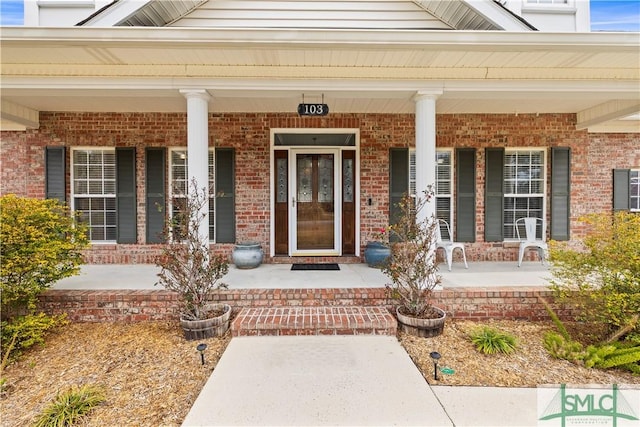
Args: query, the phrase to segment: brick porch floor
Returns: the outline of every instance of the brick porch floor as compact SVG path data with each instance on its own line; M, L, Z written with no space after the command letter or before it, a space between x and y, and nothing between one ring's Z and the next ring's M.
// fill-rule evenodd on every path
M356 335L363 334L386 335L395 335L397 331L397 321L385 307L293 307L252 307L244 308L233 321L231 328L233 336L284 335Z

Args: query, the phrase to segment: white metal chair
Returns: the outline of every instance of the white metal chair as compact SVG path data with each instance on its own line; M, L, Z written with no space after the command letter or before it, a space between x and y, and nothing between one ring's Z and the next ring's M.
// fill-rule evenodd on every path
M448 266L448 270L451 271L452 263L453 253L455 249L461 249L465 267L468 268L465 251L464 244L459 242L455 242L452 240L452 236L450 227L447 221L440 219L438 221L438 225L436 228L436 251L439 249L444 249L445 253L446 261ZM440 226L446 226L448 237L449 235L449 240L443 240Z
M531 217L524 217L516 220L515 225L517 236L520 241L518 263L518 267L521 266L525 250L530 247L536 247L541 261L544 265L545 257L545 252L547 252L548 248L547 244L544 239L545 236L544 223L541 218ZM542 223L542 239L538 239L536 236L536 230L538 222ZM525 234L525 239L521 239L520 230L524 226Z

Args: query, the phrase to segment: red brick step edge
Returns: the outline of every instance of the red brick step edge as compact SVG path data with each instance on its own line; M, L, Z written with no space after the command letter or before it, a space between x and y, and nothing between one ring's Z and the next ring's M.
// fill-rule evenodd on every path
M232 324L231 329L233 336L290 335L357 335L361 334L376 335L395 335L397 331L397 322L394 316L384 307L350 307L330 306L332 307L251 307L245 308L237 315Z

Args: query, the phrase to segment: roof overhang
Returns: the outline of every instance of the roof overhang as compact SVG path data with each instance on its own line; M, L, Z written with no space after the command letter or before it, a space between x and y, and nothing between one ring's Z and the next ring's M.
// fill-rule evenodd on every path
M26 109L23 126L33 127L32 111L186 111L186 104L178 89L193 88L206 89L213 95L210 111L294 111L303 94L309 97L324 95L333 112L413 112L413 97L417 91L430 90L444 91L437 103L438 113L582 113L578 127L590 129L634 113L640 99L640 38L638 33L578 33L352 30L213 29L209 28L33 28L3 28L0 42L2 49L2 119L19 118L18 109ZM11 114L5 112L7 102L13 105Z

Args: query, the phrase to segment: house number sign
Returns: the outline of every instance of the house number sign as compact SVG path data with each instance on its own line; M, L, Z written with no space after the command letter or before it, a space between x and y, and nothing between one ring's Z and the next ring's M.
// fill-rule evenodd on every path
M306 103L302 103L298 105L297 111L299 115L304 116L324 116L328 114L329 110L328 105L323 103L319 104L316 103L312 104Z

